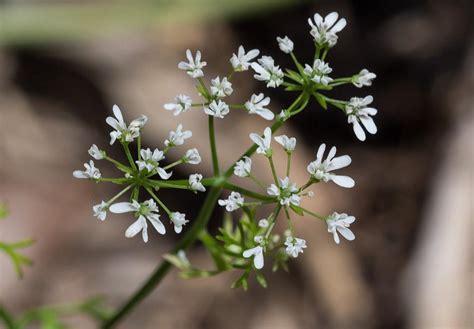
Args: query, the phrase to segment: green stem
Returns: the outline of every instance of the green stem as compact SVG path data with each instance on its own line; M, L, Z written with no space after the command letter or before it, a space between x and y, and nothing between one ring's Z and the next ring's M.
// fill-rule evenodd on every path
M181 160L178 160L164 167L163 169L166 170L173 168L175 166L180 164L184 162L183 159L179 159Z
M139 135L137 139L137 159L140 160L141 160L141 135Z
M214 176L219 176L219 164L217 150L215 137L214 118L213 116L208 116L209 135L211 151L212 159L213 166Z
M6 329L16 329L16 327L13 319L10 315L1 304L0 306L0 318L6 326Z
M128 160L132 168L133 168L136 172L137 168L134 161L129 148L128 146L129 145L125 143L123 144L122 144Z
M116 165L117 167L117 168L121 169L126 172L131 172L131 169L125 165L112 158L108 156L107 155L104 159Z
M238 192L246 196L262 201L275 201L275 198L270 196L265 195L255 192L246 189L228 182L225 182L223 186L224 188L229 190Z
M312 216L321 220L326 221L326 217L322 216L311 211L305 208L301 207L299 207L303 210L302 211Z
M128 186L121 191L108 201L107 204L109 205L124 194L133 186L135 185L130 185Z
M270 164L273 177L276 185L279 186L278 179L276 172L275 166L274 163L273 158L274 157L270 156L268 158Z
M290 175L291 162L291 158L292 154L288 152L287 155L287 165L286 176L289 177Z
M265 190L266 190L266 186L259 180L254 176L251 174L249 174L248 177L260 187Z
M169 216L171 216L171 212L166 206L155 194L149 187L145 187L145 188L147 191L153 198L165 211L168 215Z

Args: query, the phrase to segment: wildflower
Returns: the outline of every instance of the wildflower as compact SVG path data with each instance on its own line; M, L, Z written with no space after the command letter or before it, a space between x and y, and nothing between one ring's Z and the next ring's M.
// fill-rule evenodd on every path
M192 133L190 130L182 131L183 127L180 123L177 127L176 131L171 131L169 134L169 138L165 140L165 146L169 147L183 145L185 140L191 137L192 137Z
M244 198L237 192L231 192L231 193L228 198L228 199L223 200L223 199L218 200L218 204L221 206L225 206L226 207L226 211L231 212L238 209L243 206L244 202Z
M303 253L303 249L307 247L306 245L306 241L304 239L296 238L289 236L288 236L284 244L287 246L286 249L286 253L296 259L299 253Z
M192 53L188 48L186 51L186 55L188 62L183 61L178 64L178 68L186 71L188 75L192 77L193 78L199 78L204 76L204 74L202 70L207 64L205 61L201 62L201 52L198 50L196 54L195 58L193 58Z
M168 103L164 105L164 108L169 111L174 111L172 115L176 116L187 111L191 108L192 104L192 99L186 95L180 94L175 97L175 102L173 103Z
M89 164L84 162L84 166L86 170L84 171L77 170L73 172L73 176L76 178L83 179L94 179L96 180L101 178L101 174L98 168L95 167L94 162L90 159Z
M192 165L198 164L201 162L201 158L199 153L197 149L195 148L188 150L183 158L183 162L185 163L194 164Z
M256 151L259 154L263 154L267 156L271 156L271 150L270 146L271 142L271 134L272 134L271 130L268 126L264 131L263 138L259 135L255 133L250 133L250 138L258 147Z
M93 208L94 216L103 221L106 219L106 212L108 208L108 204L106 202L102 201L100 202L102 203L93 206Z
M182 230L182 228L185 224L189 222L189 221L185 219L185 214L178 212L172 212L170 216L170 219L174 225L174 228L175 232L179 234Z
M256 73L253 77L258 80L267 82L267 87L272 88L278 87L283 81L284 73L279 67L275 65L272 57L268 56L262 56L258 61L258 63L252 63L251 66Z
M246 156L244 158L236 163L234 167L234 173L236 176L243 177L247 177L251 174L252 159Z
M232 95L233 90L231 82L228 81L227 77L224 77L221 82L220 77L215 77L217 78L211 80L211 85L210 89L213 96L221 98Z
M128 127L124 121L120 108L116 105L113 106L113 111L115 118L110 116L106 118L106 123L116 130L110 133L111 140L110 143L111 145L118 139L123 142L131 142L139 136L140 130L147 122L147 117L143 115L139 118L132 121Z
M253 257L253 262L256 269L262 269L264 266L263 247L259 246L256 246L243 252L243 256L244 258L248 258Z
M250 100L246 102L244 106L248 111L251 114L256 114L267 120L273 120L274 116L274 113L270 110L266 108L265 107L269 105L270 101L270 97L264 97L263 93L257 94L259 95L254 94L252 95Z
M311 78L311 80L315 82L323 85L326 86L331 82L334 80L327 75L332 72L332 68L330 68L328 64L323 61L317 58L314 62L312 68L309 64L305 64L304 73Z
M289 138L288 136L284 135L279 135L281 136L276 136L274 139L281 145L282 145L286 152L288 153L292 153L294 150L296 146L296 138L293 137Z
M373 102L373 96L366 96L365 98L361 98L355 97L351 98L349 104L347 104L345 109L348 116L348 123L352 123L354 132L357 138L362 141L365 141L366 135L360 123L360 121L367 131L371 134L376 134L377 128L373 120L372 116L377 115L377 109L370 107L366 107Z
M344 18L338 19L339 15L335 12L332 12L323 19L319 14L314 14L314 24L310 17L308 20L308 22L311 28L310 34L312 35L316 44L320 47L333 47L337 42L338 38L337 33L343 30L347 23Z
M229 109L228 105L224 102L220 100L215 101L214 99L207 107L204 107L204 112L208 115L212 116L223 119L222 118L229 113Z
M232 66L235 71L239 72L248 70L252 60L256 58L259 54L261 52L257 49L253 49L249 51L246 54L244 47L239 45L238 54L233 54L230 60Z
M206 190L204 186L201 182L203 177L201 174L193 174L189 176L189 181L188 179L189 185L191 190L196 191L205 192Z
M158 207L152 198L142 203L140 203L133 199L131 203L125 202L116 203L110 206L110 211L117 214L133 212L138 219L127 228L125 235L128 238L133 237L141 231L144 243L148 241L147 220L151 223L158 233L163 235L166 233L166 229L162 222L159 220Z
M267 194L273 196L277 197L280 202L281 206L288 206L292 205L299 206L301 197L297 194L299 190L296 185L297 184L292 183L290 184L288 176L283 179L278 178L278 186L271 184L267 189Z
M136 162L140 171L146 170L150 173L156 170L159 176L163 179L169 179L173 173L167 173L164 169L159 167L159 161L164 160L164 152L156 148L153 152L148 148L146 149L141 149L140 153L142 160L137 160Z
M97 146L98 145L93 144L88 151L89 155L96 160L99 160L104 159L105 155L105 151L100 150Z
M258 226L261 228L267 228L269 225L269 223L267 219L261 219L260 221L259 219Z
M352 79L352 82L356 87L361 88L364 86L371 86L372 84L372 80L376 79L376 74L370 72L366 69L362 69L359 74L354 76Z
M334 241L338 244L340 243L340 239L337 233L339 233L346 239L350 241L354 240L355 236L349 228L352 223L356 220L354 216L349 216L344 213L340 214L336 212L329 216L326 220L328 227L328 232L333 234Z
M287 36L283 37L285 38L277 37L278 44L281 51L287 54L288 54L293 51L294 45L294 44L291 39L290 40Z
M339 169L349 166L351 162L350 156L346 155L334 157L336 153L336 147L332 147L329 152L327 157L323 162L323 158L326 146L323 142L318 149L317 153L316 160L310 163L307 167L307 171L311 174L314 179L321 181L327 182L332 181L336 184L342 187L348 188L352 188L355 184L354 180L347 176L336 175L331 172Z

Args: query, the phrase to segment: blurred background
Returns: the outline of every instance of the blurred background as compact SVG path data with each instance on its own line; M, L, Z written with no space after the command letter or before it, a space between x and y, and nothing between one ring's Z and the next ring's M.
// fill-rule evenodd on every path
M371 1L337 0L305 1L299 0L50 1L0 0L0 201L7 203L12 215L0 225L0 240L9 241L32 236L37 243L26 251L35 261L23 280L18 280L7 258L0 254L0 302L16 313L41 305L75 301L99 294L106 296L109 305L116 307L132 293L179 238L173 233L162 237L152 233L149 244L122 236L131 218L112 216L102 223L92 216L91 206L116 191L111 187L74 180L71 173L88 159L87 149L93 142L120 157L118 148L108 149L108 129L104 120L115 103L120 105L128 121L143 112L150 120L144 132L144 145L157 148L180 121L195 134L188 146L198 147L205 161L198 168L181 166L176 178L198 171L211 175L205 115L197 110L175 118L162 107L179 93L194 95L192 79L176 68L186 48L200 49L207 63L206 80L228 72L230 55L242 44L272 56L283 67L292 66L287 56L279 51L275 37L287 35L295 42L295 51L301 60L308 63L314 53L306 19L316 13L338 12L349 21L328 58L335 76L349 76L365 68L378 74L373 88L340 87L330 95L343 100L353 96L374 95L379 133L361 144L339 111L324 111L314 102L282 130L298 138L298 150L292 176L300 184L306 177L305 169L321 142L337 145L341 154L350 154L354 162L346 172L358 182L350 191L327 184L318 187L309 207L321 213L346 212L356 215L355 242L336 245L322 223L299 217L295 227L309 245L304 254L290 264L290 273L269 274L267 290L254 285L246 292L229 289L237 272L207 279L183 281L174 272L118 328L344 328L473 328L473 227L474 57L474 10L472 0L405 0ZM266 121L235 112L217 124L218 144L223 161L228 164L249 145L248 132L264 130ZM292 101L293 94L266 89L248 73L235 78L233 99L239 103L261 90L271 97L275 114ZM203 199L187 192L164 196L172 208L188 212L190 219L196 214ZM192 262L211 265L203 249L197 246L188 254ZM72 328L93 328L93 323L81 318L70 318ZM223 212L216 211L211 226L218 227ZM266 167L258 163L255 169L270 180Z

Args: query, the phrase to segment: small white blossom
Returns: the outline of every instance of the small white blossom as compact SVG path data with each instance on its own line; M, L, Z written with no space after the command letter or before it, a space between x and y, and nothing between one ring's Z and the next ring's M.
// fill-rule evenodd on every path
M297 258L298 254L305 252L302 250L308 246L306 246L306 242L304 239L296 238L289 236L288 236L284 244L287 246L286 249L286 253L294 258Z
M311 78L311 80L315 82L323 85L326 86L331 82L334 80L327 75L332 72L332 68L330 68L328 64L323 61L319 60L321 59L316 59L314 62L312 68L309 64L305 64L304 73Z
M259 219L258 226L261 228L267 228L269 225L269 223L267 219L261 219L260 221Z
M270 110L265 107L268 106L270 102L270 98L269 97L265 97L263 93L257 94L259 95L254 94L252 95L250 100L246 102L244 106L248 111L251 114L256 114L267 120L273 120L274 116L274 113Z
M175 97L175 102L173 103L168 103L164 105L164 108L169 111L174 111L172 115L176 116L187 111L191 108L192 104L192 99L188 96L181 94Z
M296 138L293 137L289 138L288 136L284 135L279 135L281 136L277 136L274 138L276 142L283 146L283 147L287 153L292 153L294 150L296 146Z
M93 208L94 216L101 220L102 221L104 221L106 218L108 206L107 202L101 201L101 203L93 206Z
M152 198L142 203L133 200L132 203L126 202L115 203L109 208L112 213L120 214L122 213L133 212L138 219L127 228L125 235L128 238L133 237L141 231L144 243L148 241L148 234L147 229L148 227L147 220L151 223L158 233L163 235L166 233L166 229L162 222L159 220L160 216L158 213L158 207Z
M212 116L223 119L222 118L229 113L229 106L224 102L220 100L215 101L214 99L209 105L209 106L204 107L204 112L208 115Z
M224 77L221 81L220 77L216 77L216 78L211 80L211 85L210 89L213 96L221 98L232 95L233 90L231 82L228 81L227 77Z
M278 119L285 121L290 118L290 113L286 110L282 110L278 115Z
M193 174L189 176L189 181L188 179L189 185L191 190L196 191L205 192L206 190L204 186L201 182L203 177L201 174Z
M329 216L326 220L328 227L328 232L333 234L334 241L338 244L340 243L340 239L337 233L339 233L346 239L350 241L354 240L355 236L349 228L352 223L356 220L354 216L349 216L344 213L340 214L336 212Z
M256 58L259 54L261 52L257 49L253 49L251 50L246 53L245 50L243 46L239 46L238 52L237 54L233 54L230 60L232 66L235 71L239 72L248 70L250 65L251 65L252 60Z
M271 152L271 134L272 134L271 130L268 126L264 131L263 138L259 135L255 133L250 133L250 138L258 147L256 151L259 154L263 154L267 156L269 156Z
M188 62L183 61L178 64L178 68L186 71L188 75L192 77L193 78L199 78L204 76L204 74L202 70L207 64L205 61L201 62L201 52L198 50L196 53L196 55L194 59L191 50L187 49L186 51L186 55Z
M101 174L98 168L95 167L94 162L90 159L89 164L84 162L85 171L77 170L73 172L73 176L76 178L83 179L94 179L96 180L101 178Z
M183 158L184 163L187 163L195 165L200 163L201 162L201 158L199 153L197 149L195 148L188 150Z
M251 66L256 73L253 77L257 80L267 82L267 87L275 88L282 84L284 75L283 71L279 67L275 65L272 57L268 56L262 56L258 61L258 63L252 63Z
M243 256L244 258L248 258L253 257L253 262L256 269L262 269L264 266L263 247L261 246L256 246L243 252Z
M174 225L174 229L177 234L181 233L182 229L182 228L185 224L189 222L189 221L185 219L185 214L178 212L172 212L170 216L170 219Z
M231 192L231 193L228 198L229 199L222 199L218 200L218 204L221 206L225 206L226 210L229 212L231 212L238 209L243 206L244 202L244 198L237 192Z
M105 152L99 149L96 144L93 144L88 151L89 155L96 160L100 160L105 158Z
M359 74L354 76L352 79L352 82L356 87L361 88L364 86L371 86L372 84L372 80L376 79L376 74L373 73L368 71L367 69L362 69Z
M234 167L234 175L241 177L247 177L251 174L252 159L246 156L244 158L236 163Z
M140 150L141 160L137 160L136 162L140 171L146 170L150 173L156 170L159 176L163 179L169 179L173 173L167 173L163 168L159 167L159 161L164 160L164 152L156 149L152 152L149 148Z
M256 235L254 238L254 241L259 244L262 244L264 240L264 237L260 235Z
M332 12L323 19L317 12L314 16L314 24L310 17L308 20L311 29L310 33L313 37L318 46L323 47L325 46L332 47L337 43L338 38L337 33L344 29L347 23L344 18L338 19L339 15L335 12Z
M277 197L280 202L281 206L290 206L290 204L295 206L299 206L301 197L297 194L299 190L295 184L289 182L289 178L285 177L284 179L278 178L279 186L272 184L267 189L267 194L273 196Z
M288 54L293 51L294 47L294 44L291 39L290 40L287 36L283 37L285 38L277 37L277 40L280 50L285 53Z
M185 251L183 250L179 250L176 254L176 255L179 259L181 262L183 266L187 267L191 267L191 264L186 255Z
M377 109L370 107L366 107L373 102L373 96L366 96L365 98L361 98L355 97L351 98L349 104L346 105L346 113L348 116L348 123L352 124L354 132L357 138L362 141L365 141L366 135L360 123L360 121L367 131L371 134L377 134L377 128L373 120L372 116L377 115Z
M183 145L185 140L191 137L192 137L192 132L189 130L182 131L183 127L180 123L177 127L176 131L171 131L167 140L165 140L164 144L169 147Z
M326 182L332 181L336 184L342 187L348 188L352 188L355 184L354 180L348 176L336 175L331 172L339 169L349 166L351 162L350 156L346 155L335 157L336 151L336 147L332 146L327 157L323 162L324 153L326 149L326 144L322 143L318 149L317 153L316 160L312 162L307 166L307 170L312 176L315 179Z
M110 133L111 140L110 143L111 145L118 139L124 142L131 142L140 135L140 129L146 124L147 120L146 116L142 115L137 119L133 120L127 128L127 126L123 119L123 116L120 109L117 105L113 105L113 111L115 118L110 116L106 118L106 123L116 130Z

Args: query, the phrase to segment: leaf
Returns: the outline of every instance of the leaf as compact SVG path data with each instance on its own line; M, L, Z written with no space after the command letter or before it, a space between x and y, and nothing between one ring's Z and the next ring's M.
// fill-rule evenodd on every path
M324 96L318 93L315 93L313 94L318 103L320 104L323 109L327 110L327 104L326 100Z
M304 213L301 207L291 204L290 203L290 208L297 214L301 216L305 215L304 214Z
M247 270L235 281L232 283L231 288L239 288L241 287L245 292L248 288L248 282L249 270Z
M224 252L221 246L217 242L208 232L204 231L199 236L200 241L206 246L213 259L216 266L217 270L221 271L232 268L231 267L223 256Z
M260 271L256 271L256 279L259 284L262 288L267 288L267 283L265 278L261 272Z

